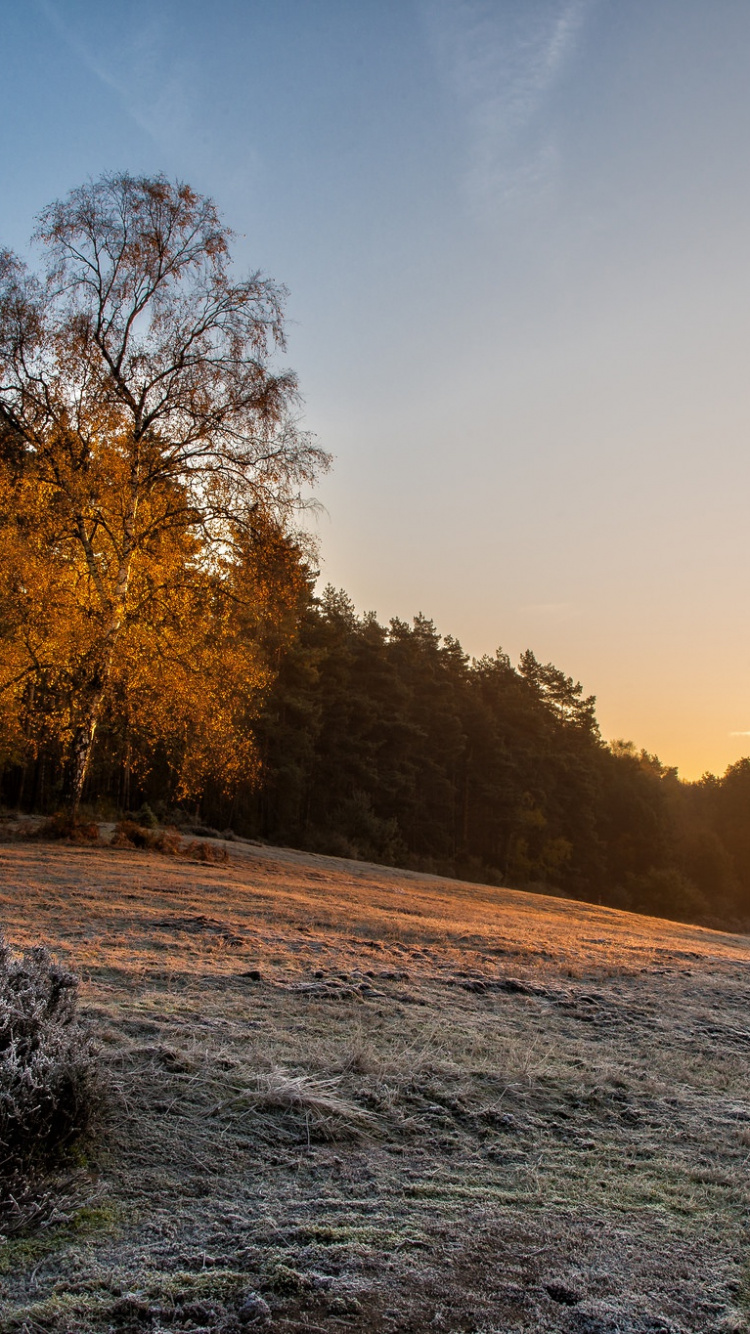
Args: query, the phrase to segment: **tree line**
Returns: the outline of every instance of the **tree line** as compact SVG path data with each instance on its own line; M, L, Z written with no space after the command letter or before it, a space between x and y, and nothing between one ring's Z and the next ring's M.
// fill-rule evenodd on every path
M345 593L331 589L315 596L314 558L298 524L308 491L329 460L297 423L297 379L275 361L284 344L284 289L257 273L237 282L230 269L230 236L211 201L166 180L119 175L90 183L44 211L35 237L47 257L38 275L8 251L0 251L0 797L8 805L41 812L88 803L115 814L147 806L162 820L189 820L306 848L569 895L630 909L733 926L750 925L750 759L693 784L630 743L604 744L596 720L594 699L562 671L526 652L515 667L502 651L475 661L421 614L410 623L358 615Z
M358 616L346 593L330 588L315 596L312 571L298 547L276 534L259 535L246 576L255 586L255 617L242 619L248 652L262 667L262 686L254 683L232 737L220 735L220 755L236 746L235 764L185 793L182 751L170 726L136 729L114 691L102 722L84 793L87 802L112 815L145 807L164 822L194 823L337 856L357 858L567 896L640 912L737 928L750 926L750 758L730 766L724 776L685 782L658 758L625 742L604 743L596 720L594 699L562 671L525 651L516 667L503 652L474 660L423 616L381 624L373 614ZM6 804L54 811L65 797L65 762L60 740L52 738L6 760L1 787ZM166 688L157 663L153 694Z
M721 779L708 774L698 782L681 782L676 770L627 742L604 743L596 720L594 699L561 670L525 651L516 667L503 652L472 661L453 637L443 637L426 617L380 625L374 615L358 616L346 594L329 588L302 608L297 635L285 653L254 729L262 761L262 782L232 806L216 801L205 808L218 823L233 818L254 835L337 855L360 857L507 885L550 891L630 910L734 927L750 925L750 759L739 760Z

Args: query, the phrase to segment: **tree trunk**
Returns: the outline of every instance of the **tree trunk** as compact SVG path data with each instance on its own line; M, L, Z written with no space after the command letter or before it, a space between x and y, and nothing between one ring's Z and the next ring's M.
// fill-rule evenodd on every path
M125 753L123 769L121 795L121 806L127 812L130 808L132 747L131 740L130 725L128 721L126 728L126 738Z
M128 589L133 546L132 533L136 504L135 496L130 510L125 519L126 543L118 571L113 599L109 605L109 617L102 638L101 654L98 669L93 672L89 685L81 693L86 702L74 734L70 756L68 798L71 811L74 817L78 812L86 779L90 766L96 731L100 718L118 639L124 618Z
M88 702L83 716L75 732L70 755L69 798L70 809L74 817L78 812L85 783L90 766L96 732L104 699L106 682L97 686Z

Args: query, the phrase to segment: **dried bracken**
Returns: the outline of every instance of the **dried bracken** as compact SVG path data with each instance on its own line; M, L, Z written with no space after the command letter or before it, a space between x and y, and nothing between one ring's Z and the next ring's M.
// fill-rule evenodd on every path
M117 823L112 841L114 847L130 847L161 852L167 855L176 855L180 847L180 834L174 829L157 829L129 819L123 819Z
M63 810L57 812L30 830L31 835L36 838L60 840L80 844L95 844L99 842L99 830L96 822L85 820L69 811Z
M228 861L228 853L225 847L221 845L217 846L208 843L202 840L193 840L187 844L185 851L186 856L203 863L222 863Z

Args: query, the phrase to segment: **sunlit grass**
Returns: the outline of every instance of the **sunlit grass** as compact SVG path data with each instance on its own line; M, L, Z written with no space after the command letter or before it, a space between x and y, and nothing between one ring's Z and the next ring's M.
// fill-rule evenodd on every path
M591 1295L602 1291L601 1248L588 1241L609 1228L608 1273L621 1272L622 1293L670 1292L675 1259L699 1244L709 1256L691 1291L728 1292L741 1259L750 1114L744 1046L749 940L561 900L246 845L233 845L226 865L193 864L141 852L37 846L0 846L1 908L8 936L20 945L43 937L83 975L83 997L109 1079L112 1108L96 1171L109 1208L130 1227L90 1238L76 1260L83 1292L75 1316L81 1331L105 1329L115 1307L101 1296L107 1285L169 1293L168 1272L199 1276L206 1254L216 1259L215 1300L232 1308L235 1279L218 1280L245 1271L272 1303L316 1302L321 1327L354 1292L363 1304L359 1330L381 1327L383 1302L425 1312L426 1330L435 1312L419 1286L437 1263L458 1304L475 1311L486 1300L471 1278L450 1277L454 1257L482 1244L483 1229L494 1229L492 1260L477 1261L477 1274L497 1270L498 1237L513 1238L503 1272L519 1290L531 1283L543 1328L558 1329L542 1280L545 1272L584 1274ZM53 1293L69 1262L53 1257L28 1288L32 1267L15 1275L4 1299L41 1326L62 1334L70 1312ZM327 1274L325 1296L307 1272Z

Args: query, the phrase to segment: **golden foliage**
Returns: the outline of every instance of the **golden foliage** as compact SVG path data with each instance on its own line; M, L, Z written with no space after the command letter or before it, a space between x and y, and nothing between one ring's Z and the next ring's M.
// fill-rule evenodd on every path
M151 493L140 506L140 522L151 531L148 540L139 542L130 562L127 599L117 631L117 647L104 682L103 715L108 733L126 739L135 772L144 775L157 747L167 756L178 797L197 797L209 783L231 790L240 779L253 779L259 766L250 724L272 675L269 653L293 631L295 607L307 577L295 544L268 520L226 550L219 561L208 554L187 506L178 507L171 488ZM110 513L93 531L86 551L60 520L59 494L40 481L32 464L19 479L5 462L0 469L0 633L0 762L17 762L51 744L66 758L87 704L88 689L100 663L116 603L117 568L113 558ZM111 503L116 515L117 492L111 488Z
M44 210L37 236L49 249L46 281L37 280L8 252L0 251L0 681L1 763L52 745L68 768L70 796L78 803L100 725L120 731L141 765L161 746L183 796L197 794L211 780L228 786L255 771L256 761L248 723L269 678L268 655L304 580L298 548L283 535L304 487L327 465L327 458L295 424L296 378L269 365L273 345L283 345L283 289L257 274L235 283L228 272L229 234L212 204L181 184L108 175Z

